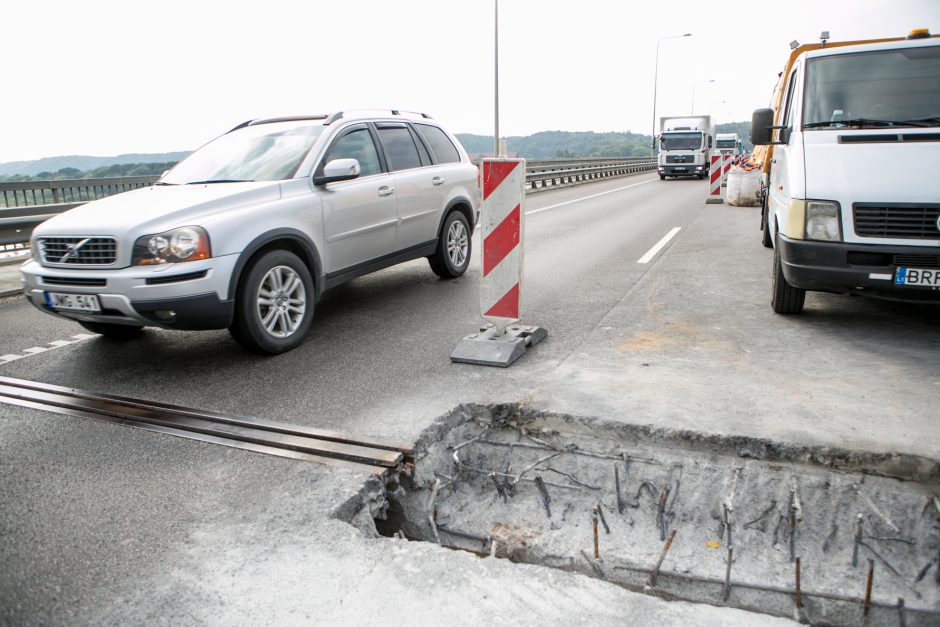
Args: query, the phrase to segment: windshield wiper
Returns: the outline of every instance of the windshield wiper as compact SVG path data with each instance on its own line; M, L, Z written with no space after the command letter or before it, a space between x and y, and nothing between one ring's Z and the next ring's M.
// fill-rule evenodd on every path
M194 181L186 183L187 185L204 184L227 183L254 182L253 180L245 179L211 179L209 180Z
M805 128L811 128L830 127L834 128L851 127L863 127L867 126L884 127L902 126L925 127L930 125L923 123L927 120L908 120L904 121L892 120L884 120L865 118L855 118L831 121L824 121L807 123L802 126Z

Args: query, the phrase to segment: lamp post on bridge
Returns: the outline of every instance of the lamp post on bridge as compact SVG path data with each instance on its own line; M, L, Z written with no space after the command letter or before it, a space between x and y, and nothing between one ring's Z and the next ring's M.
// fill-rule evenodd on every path
M658 68L659 48L662 41L675 38L690 37L692 33L687 33L685 34L669 36L661 38L657 41L655 66L654 75L653 115L652 132L652 151L655 155L656 122L656 109L658 80Z

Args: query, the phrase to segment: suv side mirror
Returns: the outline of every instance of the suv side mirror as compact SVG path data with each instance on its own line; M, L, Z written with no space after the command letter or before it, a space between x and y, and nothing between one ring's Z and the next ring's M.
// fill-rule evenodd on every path
M349 158L343 159L336 159L329 162L323 167L322 174L313 178L314 185L321 186L334 182L350 180L360 177L361 168L358 160Z
M762 108L754 111L752 115L750 138L753 145L768 145L773 143L772 137L772 133L774 118L774 110L770 108Z

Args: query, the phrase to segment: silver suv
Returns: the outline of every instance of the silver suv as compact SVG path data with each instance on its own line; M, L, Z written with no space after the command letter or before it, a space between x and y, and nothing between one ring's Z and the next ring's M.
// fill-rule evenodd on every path
M310 326L318 297L326 290L354 278L405 261L426 257L433 272L443 278L458 277L467 269L471 253L471 236L480 204L479 174L456 139L427 116L392 111L377 115L364 113L270 119L249 121L208 143L162 176L154 186L94 201L52 218L35 229L32 241L33 259L22 267L25 295L41 311L75 320L87 329L115 339L136 338L144 326L191 330L228 328L235 339L250 350L278 354L299 345Z

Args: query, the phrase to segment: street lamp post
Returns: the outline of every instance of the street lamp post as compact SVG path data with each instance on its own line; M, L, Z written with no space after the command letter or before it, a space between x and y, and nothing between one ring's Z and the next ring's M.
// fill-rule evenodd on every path
M654 76L653 116L652 131L652 147L654 153L655 151L656 123L656 106L658 82L658 63L660 43L665 40L675 38L687 37L691 36L691 32L686 34L670 36L661 38L657 41L656 58Z

